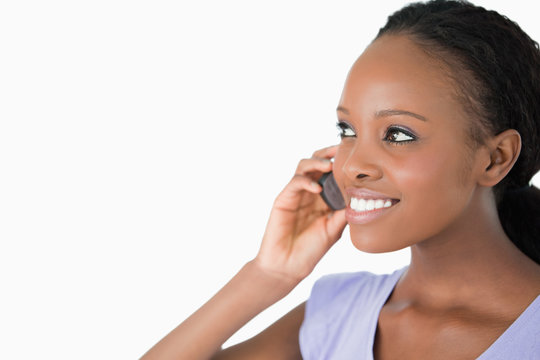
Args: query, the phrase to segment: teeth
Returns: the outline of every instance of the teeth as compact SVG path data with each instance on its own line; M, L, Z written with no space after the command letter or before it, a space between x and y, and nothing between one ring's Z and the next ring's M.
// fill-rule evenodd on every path
M360 199L358 202L358 210L356 211L365 211L366 209L366 204L367 206L366 202L367 203L365 199Z
M368 201L367 199L366 210L368 211L373 210L375 206L375 201L373 199L369 199Z
M350 206L353 210L361 212L364 211L370 211L376 209L387 208L392 206L392 201L388 199L387 200L381 199L358 199L353 197L351 199Z

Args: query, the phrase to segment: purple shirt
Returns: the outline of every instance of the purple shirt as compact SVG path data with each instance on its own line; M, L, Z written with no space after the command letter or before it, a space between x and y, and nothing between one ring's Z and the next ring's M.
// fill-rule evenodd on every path
M407 266L390 274L378 275L366 272L336 274L324 276L315 283L305 309L304 321L300 329L299 340L303 360L322 359L333 359L346 360L350 359L373 360L373 345L380 311ZM482 360L502 359L536 360L540 359L540 296L538 296L503 334L477 359Z

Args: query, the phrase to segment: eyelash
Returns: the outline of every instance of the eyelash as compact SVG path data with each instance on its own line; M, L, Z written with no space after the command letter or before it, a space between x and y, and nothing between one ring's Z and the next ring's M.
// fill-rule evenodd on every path
M393 126L389 126L384 137L382 140L394 145L403 145L410 142L416 141L416 137L410 132L399 127ZM338 135L341 139L349 137L353 137L353 135L346 135L346 130L352 131L351 126L344 122L339 121L336 125L339 131ZM413 139L398 141L387 140L389 134L394 131L403 134Z

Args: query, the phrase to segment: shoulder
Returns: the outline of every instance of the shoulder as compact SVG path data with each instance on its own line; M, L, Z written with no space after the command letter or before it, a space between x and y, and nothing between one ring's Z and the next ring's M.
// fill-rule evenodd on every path
M532 360L537 359L540 352L540 294L536 298L514 322L510 326L477 360L500 360L511 359Z
M368 346L374 319L376 319L380 307L385 301L398 279L406 268L402 268L390 274L379 275L368 272L342 273L324 276L315 282L310 297L306 303L303 323L300 330L300 344L304 358L311 358L310 354L326 354L326 358L340 358L335 351L343 352L349 349L356 349Z
M310 297L306 305L306 315L312 315L320 309L325 309L325 312L333 312L335 316L335 311L331 311L333 305L340 309L345 309L349 306L359 306L373 304L379 298L392 289L395 283L405 268L402 268L391 273L381 275L368 272L343 273L327 275L316 281L312 289Z
M353 273L343 273L326 275L317 280L314 284L311 291L310 297L306 305L309 310L313 311L321 307L327 308L328 304L341 303L345 300L353 298L357 298L360 296L369 297L368 293L372 293L373 289L380 280L382 276L367 272L357 272Z

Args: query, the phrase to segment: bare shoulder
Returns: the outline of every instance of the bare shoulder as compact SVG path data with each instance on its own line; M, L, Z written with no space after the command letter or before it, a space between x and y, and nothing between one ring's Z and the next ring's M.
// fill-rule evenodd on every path
M293 309L262 332L250 339L221 351L212 358L213 360L242 359L302 359L298 339L299 331L304 318L305 302Z

